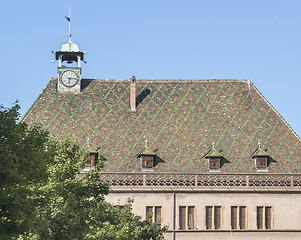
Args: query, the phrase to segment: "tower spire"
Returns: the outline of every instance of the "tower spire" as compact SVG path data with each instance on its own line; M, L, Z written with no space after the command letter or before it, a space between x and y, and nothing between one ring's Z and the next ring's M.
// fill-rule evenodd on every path
M69 34L68 35L70 40L71 34L71 7L69 7Z
M55 60L59 60L58 69L58 80L57 89L58 93L81 93L81 61L85 62L84 59L84 54L88 52L80 51L77 44L71 42L71 9L69 6L69 16L65 16L65 17L69 23L69 30L68 37L69 39L67 43L62 44L59 51L54 51L55 56ZM73 65L69 66L65 66L61 63L65 62L68 64L77 63L77 66Z
M71 37L71 7L69 7L69 32L68 36Z
M69 34L68 32L69 41L71 41L71 7L69 7L69 17L65 16L65 17L69 23Z

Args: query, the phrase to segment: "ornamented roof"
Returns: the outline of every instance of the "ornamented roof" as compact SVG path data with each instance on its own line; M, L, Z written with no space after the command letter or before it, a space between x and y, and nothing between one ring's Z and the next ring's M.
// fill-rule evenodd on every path
M82 92L78 94L56 94L57 79L53 78L49 83L22 119L31 126L37 124L49 130L52 136L60 138L67 137L85 147L89 137L91 149L100 149L105 159L104 172L125 172L140 171L139 160L134 156L143 148L146 138L151 143L149 149L157 149L156 155L160 162L154 167L154 172L173 172L196 173L208 172L207 161L204 161L204 156L214 141L219 148L215 151L223 150L223 156L227 161L222 168L222 172L229 173L251 173L256 171L251 155L256 150L258 141L263 143L275 161L269 166L269 173L301 173L301 140L249 80L137 80L137 112L130 112L130 80L82 80Z
M84 54L88 53L80 51L78 45L72 42L71 39L71 34L69 34L69 39L67 43L62 44L60 50L58 51L53 51L54 55L55 53L55 58L53 61L59 60L60 57L62 57L62 61L66 61L69 63L70 60L72 62L75 61L77 62L78 60L76 56L79 56L82 61L86 62L84 59Z
M219 158L224 157L222 155L217 152L213 149L212 149L203 157L206 158L215 158L213 157Z
M252 156L252 158L257 157L269 157L269 154L266 152L258 148L254 153Z
M71 42L71 38L69 36L69 39L67 43L63 44L62 45L60 49L61 52L80 52L79 48L77 44Z
M145 147L144 149L139 152L136 156L137 157L141 156L142 155L150 155L155 156L156 154L151 150Z

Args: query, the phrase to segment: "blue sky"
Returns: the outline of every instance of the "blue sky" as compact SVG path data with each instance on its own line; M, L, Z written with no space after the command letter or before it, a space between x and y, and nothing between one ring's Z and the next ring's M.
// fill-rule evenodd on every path
M51 51L59 50L60 46L68 40L68 23L64 17L68 14L68 8L71 7L71 23L72 41L78 44L81 50L88 51L86 58L88 63L83 65L83 78L110 79L128 79L134 74L137 79L250 79L260 91L284 118L300 137L301 135L301 19L301 1L253 0L246 1L235 0L141 0L79 1L75 0L29 1L1 1L0 8L1 37L0 42L2 47L0 63L1 75L0 104L10 107L17 98L22 108L21 113L25 113L52 77L57 76L57 62L50 63L54 57Z

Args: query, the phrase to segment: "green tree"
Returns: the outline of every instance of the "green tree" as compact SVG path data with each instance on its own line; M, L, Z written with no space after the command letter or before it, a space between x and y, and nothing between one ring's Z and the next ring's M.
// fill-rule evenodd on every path
M132 212L132 200L128 200L128 203L124 207L122 211L117 207L108 204L106 208L107 213L104 219L99 219L103 217L100 215L94 215L96 222L100 223L100 224L93 226L91 233L87 235L87 239L90 239L123 240L141 239L146 240L151 239L155 240L159 240L164 239L162 234L166 231L166 227L161 228L161 224L157 223L152 223L152 219L150 215L143 221L140 216L135 216Z
M32 219L35 215L36 197L36 193L41 183L46 180L46 163L45 161L48 157L48 153L44 151L48 138L47 133L35 127L29 130L26 124L22 123L18 124L20 106L16 103L11 109L0 106L0 239L9 239L10 237L17 236L27 230L31 227Z
M163 239L164 228L157 224L153 224L150 218L143 220L132 213L131 202L126 205L122 213L118 208L106 202L103 197L108 193L109 185L100 181L99 176L102 166L101 159L94 169L85 174L81 173L89 153L67 140L59 141L49 138L47 132L35 127L29 130L27 125L23 123L18 123L19 115L19 105L15 104L11 109L0 107L0 211L1 215L0 230L0 239L38 239L49 240L55 239L59 240L106 239Z
M85 161L88 153L80 149L78 145L72 145L69 141L65 140L61 142L57 142L54 140L50 140L47 150L51 156L51 160L47 164L47 172L48 178L46 183L41 187L40 191L42 194L40 203L38 207L38 213L36 219L35 228L30 232L29 236L34 239L85 239L85 235L90 231L91 212L97 210L96 206L104 207L104 195L108 193L108 186L100 182L98 174L101 164L93 170L82 176L80 172L84 167Z
M38 208L35 228L26 235L28 239L73 239L110 239L114 240L121 239L163 239L164 228L157 224L153 224L150 218L142 221L140 216L135 216L132 212L130 200L125 207L123 212L119 212L119 208L105 202L104 197L108 192L109 187L106 183L102 183L99 178L99 173L102 167L102 158L94 169L84 174L81 173L89 152L80 149L78 145L69 143L67 140L61 142L51 141L48 147L48 151L51 156L48 166L48 178L47 182L41 189L43 195L41 203Z

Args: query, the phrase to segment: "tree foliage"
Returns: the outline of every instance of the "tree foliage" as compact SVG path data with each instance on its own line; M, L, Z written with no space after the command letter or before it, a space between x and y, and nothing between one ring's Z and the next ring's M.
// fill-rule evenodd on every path
M44 151L48 137L46 132L36 128L28 129L26 124L22 123L18 124L19 114L19 105L16 103L12 108L8 109L0 106L0 239L7 239L12 236L15 236L25 231L31 227L31 220L34 216L35 203L36 201L35 194L40 185L46 178L46 163L45 161L48 157L48 153Z
M36 127L29 129L25 123L17 123L19 106L17 104L10 109L0 108L0 205L1 216L0 229L0 239L58 239L62 240L103 239L159 239L163 239L163 233L166 229L157 224L151 222L151 218L142 219L132 213L131 202L130 200L122 212L115 206L105 201L105 196L108 192L109 186L99 180L99 173L102 167L102 161L92 170L84 174L81 171L84 167L88 152L82 149L76 144L71 144L69 140L58 141L49 138L46 132Z

